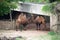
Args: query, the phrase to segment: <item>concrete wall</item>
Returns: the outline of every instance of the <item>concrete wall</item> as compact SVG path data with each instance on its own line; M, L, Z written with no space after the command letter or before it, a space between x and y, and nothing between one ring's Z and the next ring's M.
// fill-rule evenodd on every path
M57 31L57 18L58 20L57 15L51 15L50 18L50 30L55 31Z
M57 15L51 15L50 18L50 30L55 32L60 33L60 15L58 14L59 15L55 14Z
M56 15L55 13L55 15L51 15L50 18L50 23L51 27L50 25L51 28L50 29L60 34L60 4L57 4L55 10Z
M60 13L58 13L58 18L57 22L58 20L57 24L58 22L57 27L57 31L60 35Z

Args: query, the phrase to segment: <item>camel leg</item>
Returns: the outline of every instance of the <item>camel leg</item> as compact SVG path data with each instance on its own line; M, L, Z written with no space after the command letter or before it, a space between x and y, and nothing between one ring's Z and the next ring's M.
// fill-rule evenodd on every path
M42 30L45 30L46 28L46 24L45 23L41 24L43 25Z
M41 23L36 23L37 27L37 30L40 30L40 27Z
M16 26L16 31L18 31L18 26Z
M38 30L40 30L40 27L41 23L39 23L38 26Z
M19 27L17 25L16 27L16 31L18 31Z
M39 25L40 24L36 23L37 27L36 30L38 30L39 26Z
M20 30L19 29L19 25L20 24L16 25L16 31Z
M27 23L24 23L23 26L24 26L24 30L26 30L26 27Z
M46 29L46 24L43 24L44 28L45 31Z

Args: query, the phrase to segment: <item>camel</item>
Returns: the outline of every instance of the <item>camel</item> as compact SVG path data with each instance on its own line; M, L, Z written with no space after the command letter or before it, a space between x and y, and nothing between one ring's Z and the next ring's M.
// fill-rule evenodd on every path
M20 25L22 25L20 24L24 25L24 27L29 23L36 23L37 27L37 30L39 30L41 24L44 26L42 27L40 28L42 29L46 27L45 23L46 25L44 17L40 16L37 16L35 19L33 14L32 16L31 14L32 18L29 17L28 19L25 14L21 13L16 20L16 30L18 30Z
M46 28L45 21L44 17L40 16L37 16L35 20L34 20L37 26L37 30L40 30L40 26L42 23L43 27L41 27L41 31L45 26Z
M25 27L28 22L28 20L26 16L26 14L25 16L22 12L18 17L16 21L16 30L18 30L20 25L23 24Z

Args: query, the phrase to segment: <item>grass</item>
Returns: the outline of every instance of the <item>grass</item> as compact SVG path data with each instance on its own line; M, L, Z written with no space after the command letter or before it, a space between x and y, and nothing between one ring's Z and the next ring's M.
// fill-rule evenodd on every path
M50 33L49 31L47 35L43 35L38 37L33 38L32 40L34 39L37 40L60 40L60 35L59 35L56 33L52 31Z
M50 32L47 34L51 36L51 40L60 40L60 35L54 32Z
M47 33L49 34L47 35L56 35L56 33L52 31Z
M56 33L51 31L50 33L49 31L47 35L43 35L32 37L28 38L27 39L31 40L60 40L60 35L59 35ZM16 40L26 40L26 39L26 38L16 38Z
M25 40L25 38L16 38L16 40Z

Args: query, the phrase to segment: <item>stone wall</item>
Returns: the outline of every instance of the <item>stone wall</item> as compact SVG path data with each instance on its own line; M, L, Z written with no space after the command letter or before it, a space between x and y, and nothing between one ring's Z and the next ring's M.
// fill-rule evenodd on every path
M0 29L15 29L15 22L13 20L11 24L11 21L7 20L0 20Z
M55 31L56 33L57 29L57 25L58 19L57 15L51 15L50 18L50 30Z
M58 14L54 15L51 15L50 18L50 30L54 31L55 32L60 33L60 15Z
M60 33L60 13L58 13L58 18L57 22L58 20L57 24L58 22L57 28L57 32Z

